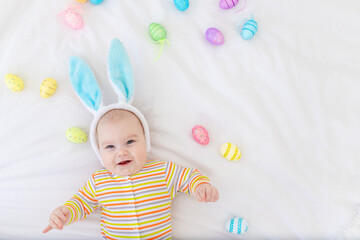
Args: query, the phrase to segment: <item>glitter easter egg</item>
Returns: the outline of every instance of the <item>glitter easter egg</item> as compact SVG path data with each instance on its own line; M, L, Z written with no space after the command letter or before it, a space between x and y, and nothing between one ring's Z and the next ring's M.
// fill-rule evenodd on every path
M178 10L182 11L186 11L184 10L188 9L189 5L189 0L174 0L174 3Z
M242 29L241 31L241 35L243 39L248 40L252 38L254 36L257 31L258 26L257 22L253 20L249 20L244 24Z
M50 78L46 78L42 83L40 87L40 93L41 97L46 98L47 98L53 95L57 87L57 83L54 79Z
M24 88L24 84L23 80L16 75L14 74L10 74L10 73L5 75L5 82L7 86L11 91L15 92L19 92L23 90Z
M151 23L149 26L149 32L151 37L154 41L159 42L165 40L167 36L167 33L165 29L161 24L155 23Z
M211 44L216 45L220 45L224 44L225 40L225 39L221 31L215 28L208 28L205 33L205 36L206 38Z
M63 12L58 15L59 16L63 16L64 18L65 23L70 27L76 30L81 29L83 26L83 21L81 15L74 10L77 9L81 7L80 5L78 6L71 6L68 8Z
M209 137L208 133L206 129L200 125L196 125L192 130L192 135L195 141L202 145L207 145L209 142Z
M234 7L239 1L240 0L221 0L219 3L219 7L226 10L226 9L230 9Z
M241 234L245 233L248 229L248 223L245 219L241 218L233 218L229 220L225 223L225 229L231 233L236 234Z
M76 127L72 127L68 129L67 128L66 135L67 139L71 142L76 143L85 143L87 140L87 136L85 132L81 129Z
M229 143L224 143L220 148L220 153L222 156L228 160L232 161L236 161L240 159L241 158L241 154L238 148L235 144Z

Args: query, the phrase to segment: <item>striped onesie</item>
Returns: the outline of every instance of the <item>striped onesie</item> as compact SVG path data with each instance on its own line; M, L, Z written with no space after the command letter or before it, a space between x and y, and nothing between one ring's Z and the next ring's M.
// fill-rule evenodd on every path
M65 205L70 211L70 217L69 224L83 219L97 208L101 207L101 226L103 239L171 239L171 200L176 196L178 192L183 192L189 195L194 193L196 188L202 183L209 183L209 179L203 175L199 170L182 167L171 162L149 160L143 167L141 171L131 176L117 176L104 169L95 172L85 184Z

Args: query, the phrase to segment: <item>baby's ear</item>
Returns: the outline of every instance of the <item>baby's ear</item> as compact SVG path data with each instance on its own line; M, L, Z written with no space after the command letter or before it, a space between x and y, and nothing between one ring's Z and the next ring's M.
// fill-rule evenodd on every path
M131 103L133 98L134 88L133 74L128 55L122 43L118 39L114 39L111 44L108 56L108 75L111 83L115 91L119 98L119 101Z
M102 98L101 92L98 84L96 80L93 72L89 66L81 59L77 57L73 56L70 59L70 80L74 90L85 106L94 114L99 108L101 104Z

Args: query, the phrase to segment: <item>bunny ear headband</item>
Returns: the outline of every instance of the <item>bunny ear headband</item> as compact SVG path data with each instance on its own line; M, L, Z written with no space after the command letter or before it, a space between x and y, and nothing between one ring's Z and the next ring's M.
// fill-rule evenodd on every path
M136 115L142 124L144 131L147 151L150 151L150 142L149 129L146 120L143 115L138 109L131 105L133 99L134 89L134 84L132 70L128 56L122 43L118 39L114 39L111 44L108 56L108 75L111 84L118 97L118 102L107 106L102 106L102 96L99 86L91 69L83 60L73 55L70 59L70 80L74 90L87 109L95 116L90 127L90 138L92 147L103 166L96 140L96 129L98 122L103 115L113 109L120 109L129 111Z

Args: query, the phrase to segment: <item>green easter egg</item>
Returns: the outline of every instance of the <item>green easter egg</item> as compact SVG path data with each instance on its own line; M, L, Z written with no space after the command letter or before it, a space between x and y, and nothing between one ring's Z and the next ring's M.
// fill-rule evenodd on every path
M67 139L71 142L76 143L85 143L87 140L87 136L85 132L81 129L76 127L72 127L68 129L67 128L66 135Z
M149 27L149 31L151 36L154 41L158 41L165 40L167 36L167 33L164 27L161 25L157 23L151 23Z

